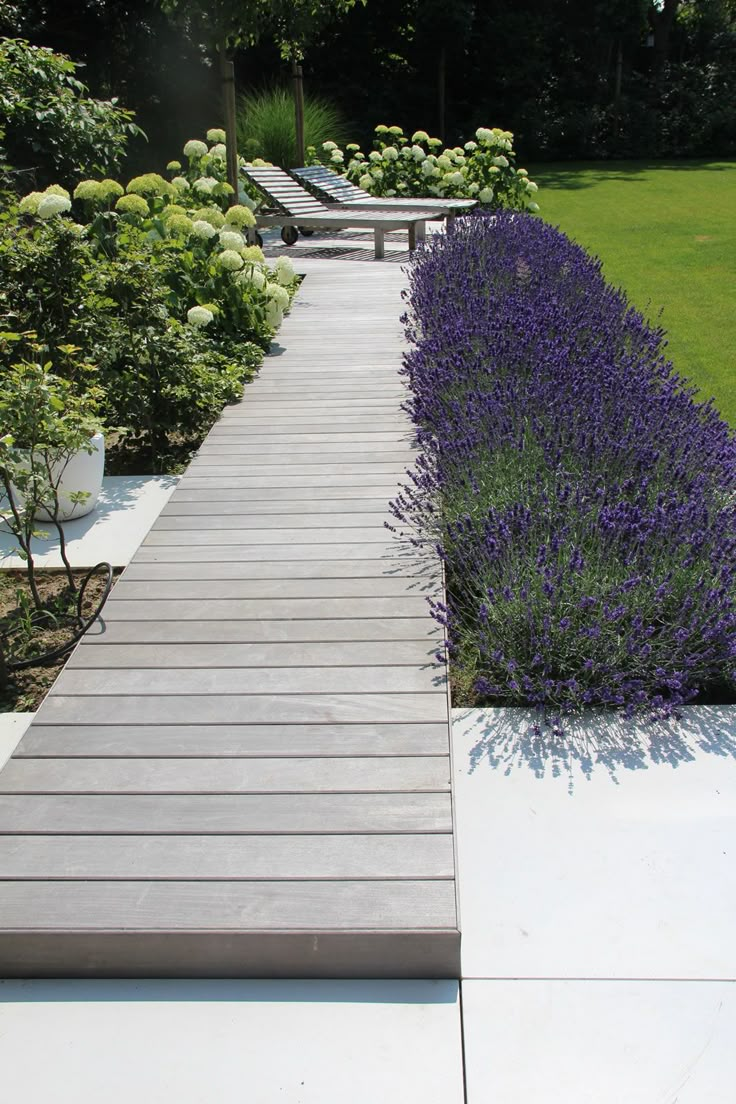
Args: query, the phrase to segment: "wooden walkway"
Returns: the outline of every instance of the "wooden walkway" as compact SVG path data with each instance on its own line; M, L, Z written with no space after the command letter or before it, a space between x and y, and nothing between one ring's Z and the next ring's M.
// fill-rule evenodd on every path
M432 659L439 640L425 600L438 586L437 564L422 564L385 529L386 505L411 458L411 431L400 409L401 300L404 277L398 264L328 260L303 262L306 279L274 349L242 403L224 412L105 606L105 622L79 646L0 779L0 975L459 977L459 952L450 789L448 703L443 671Z

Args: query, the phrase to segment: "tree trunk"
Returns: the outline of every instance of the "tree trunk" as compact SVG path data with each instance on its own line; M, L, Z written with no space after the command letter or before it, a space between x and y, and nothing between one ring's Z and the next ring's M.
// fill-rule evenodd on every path
M305 160L304 106L303 79L303 70L301 64L293 57L291 61L295 111L295 142L296 146L295 165L286 167L303 167Z
M437 102L438 124L438 137L445 141L446 111L446 48L443 44L440 48L437 73Z
M239 168L238 162L234 65L227 48L226 40L223 36L218 45L219 69L221 84L226 137L227 157L227 180L235 192L229 198L230 205L236 204L238 200Z

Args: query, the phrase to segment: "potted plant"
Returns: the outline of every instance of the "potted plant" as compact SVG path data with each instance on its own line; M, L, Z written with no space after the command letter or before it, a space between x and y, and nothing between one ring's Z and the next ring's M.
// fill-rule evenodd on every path
M59 538L62 558L72 587L71 571L66 557L64 533L61 522L73 516L80 516L93 507L100 490L104 460L104 443L98 411L101 390L92 383L82 395L78 393L71 382L54 375L47 366L31 360L22 360L11 366L5 377L0 402L0 424L4 433L0 439L0 486L6 498L3 520L17 538L21 553L28 565L29 584L35 602L38 597L34 587L31 539L37 532L36 519L42 517L55 525Z

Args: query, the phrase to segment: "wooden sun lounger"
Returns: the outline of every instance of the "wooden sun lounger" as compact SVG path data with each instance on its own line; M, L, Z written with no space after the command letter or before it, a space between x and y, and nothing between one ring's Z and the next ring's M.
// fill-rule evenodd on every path
M386 232L394 230L408 230L409 250L415 250L417 241L425 239L426 221L437 217L437 211L426 207L380 209L348 209L340 205L328 206L317 199L295 179L282 169L270 166L240 169L244 176L262 192L273 209L256 212L257 227L282 226L282 239L288 244L295 244L300 229L334 229L367 228L373 230L375 259L381 259L385 256L384 241Z
M477 200L469 199L434 198L409 198L405 197L377 198L327 167L318 165L290 170L293 176L306 183L318 198L356 208L370 207L376 210L391 210L400 207L404 210L410 211L417 207L434 210L433 218L440 219L468 212L477 206Z

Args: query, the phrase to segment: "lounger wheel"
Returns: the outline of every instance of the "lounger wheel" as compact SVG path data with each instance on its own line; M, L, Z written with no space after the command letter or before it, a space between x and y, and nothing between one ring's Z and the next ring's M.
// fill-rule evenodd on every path
M294 245L298 239L299 233L296 227L292 226L286 226L282 228L281 237L284 243L288 246Z
M259 247L263 247L263 237L259 232L255 231L254 236L254 240L255 244Z
M315 232L313 228L305 228L301 226L297 228L300 235L307 237L311 237Z

